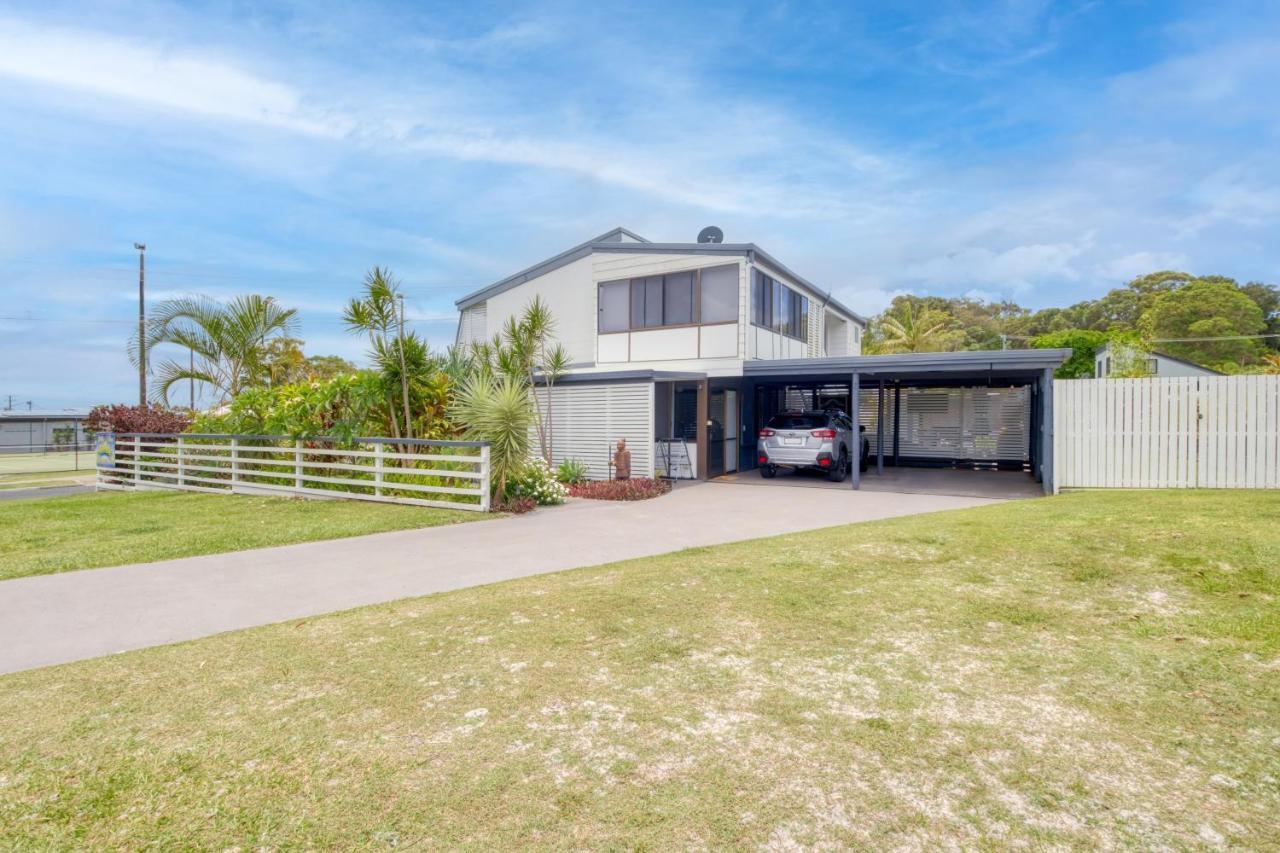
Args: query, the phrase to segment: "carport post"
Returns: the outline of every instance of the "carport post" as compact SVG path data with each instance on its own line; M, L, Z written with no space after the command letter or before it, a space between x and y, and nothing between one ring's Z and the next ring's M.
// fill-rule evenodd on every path
M1053 368L1044 368L1041 381L1041 443L1040 447L1043 487L1046 494L1055 494L1054 479L1054 444L1053 425L1054 421L1053 378L1054 372Z
M884 434L884 426L883 422L884 414L884 407L885 385L884 380L880 378L879 382L877 404L877 475L883 475L884 463L884 450L883 446ZM859 457L860 455L860 441L859 443Z
M860 386L859 372L851 372L850 383L850 414L855 424L860 424L860 402L859 398ZM856 440L858 459L850 467L852 489L860 489L860 475L861 433L859 429Z

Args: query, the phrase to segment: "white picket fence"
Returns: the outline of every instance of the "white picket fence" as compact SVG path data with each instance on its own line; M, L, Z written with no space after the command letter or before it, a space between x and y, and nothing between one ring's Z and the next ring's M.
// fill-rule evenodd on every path
M160 434L120 433L102 434L115 449L98 457L98 489L162 489L222 493L291 495L313 498L346 499L483 511L490 509L490 447L484 442L381 438L359 438L344 444L328 438L297 440L284 436L204 434Z
M1280 488L1280 376L1226 376L1131 379L1054 380L1054 491L1068 488Z

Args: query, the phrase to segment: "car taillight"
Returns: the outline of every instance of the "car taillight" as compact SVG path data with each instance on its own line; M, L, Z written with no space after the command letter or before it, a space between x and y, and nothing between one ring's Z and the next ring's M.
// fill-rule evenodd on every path
M769 461L767 455L760 455L757 462L761 465L766 465Z
M762 438L766 438L774 436L776 434L775 430L768 428L763 428L758 432L758 437Z
M825 439L832 439L836 436L836 432L831 429L819 429L817 430L812 430L810 434L814 437Z

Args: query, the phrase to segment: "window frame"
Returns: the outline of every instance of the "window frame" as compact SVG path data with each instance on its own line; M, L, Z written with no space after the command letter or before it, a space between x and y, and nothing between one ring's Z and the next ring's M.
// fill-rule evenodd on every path
M752 325L794 340L807 342L809 333L809 312L812 302L808 295L778 280L758 269L753 268L752 291L752 303L750 315Z
M626 334L637 332L736 324L741 320L740 313L730 319L706 322L702 322L702 274L704 270L722 267L740 268L738 264L724 264L691 269L677 270L659 274L601 281L597 281L597 335ZM605 285L627 284L627 328L606 331L601 324L603 318L601 296ZM668 280L682 276L690 276L690 322L667 323L667 298ZM649 304L649 288L655 285L658 295L656 307ZM659 316L659 322L655 324L646 323L652 306ZM739 272L735 289L736 298L740 299L741 278ZM642 316L637 316L638 308Z

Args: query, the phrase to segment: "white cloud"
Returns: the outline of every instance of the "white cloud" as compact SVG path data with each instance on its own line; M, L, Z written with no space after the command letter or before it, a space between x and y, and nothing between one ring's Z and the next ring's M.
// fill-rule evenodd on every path
M157 45L85 32L31 26L9 19L0 21L0 74L86 93L137 102L150 107L218 119L260 124L313 135L338 136L350 131L350 123L332 116L308 115L303 107L301 94L290 86L252 74L229 62L212 57L166 49Z
M1184 270L1187 265L1187 257L1177 253L1145 251L1139 251L1112 259L1102 264L1097 269L1097 275L1114 286L1118 286L1140 275L1161 270Z

